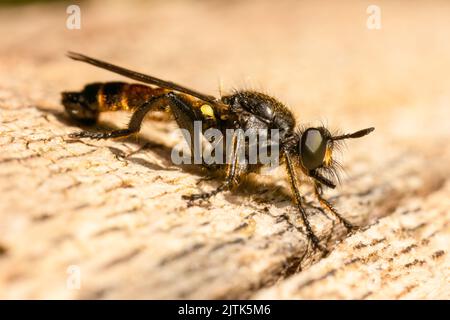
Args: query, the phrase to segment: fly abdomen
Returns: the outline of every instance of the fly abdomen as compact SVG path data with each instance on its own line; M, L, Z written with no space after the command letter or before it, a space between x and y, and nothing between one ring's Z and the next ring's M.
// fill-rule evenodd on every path
M120 82L109 82L101 85L97 93L97 101L100 111L115 111L119 110L132 111L147 102L151 97L164 94L167 90L159 88L151 88L151 87L139 84L131 84Z
M82 91L78 92L62 92L62 102L69 115L74 119L88 124L95 123L100 112L125 110L123 111L132 111L142 105L152 97L166 93L168 90L160 88L153 88L145 85L137 84L130 84L122 82L109 82L105 83L94 83L86 85Z

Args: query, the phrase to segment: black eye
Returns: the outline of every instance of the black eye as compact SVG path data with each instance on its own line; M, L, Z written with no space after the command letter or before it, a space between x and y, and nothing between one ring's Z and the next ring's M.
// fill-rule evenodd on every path
M313 170L317 168L322 165L325 155L327 142L324 138L322 134L318 129L314 128L310 128L305 131L302 135L300 148L301 156L302 163L305 168L309 170Z

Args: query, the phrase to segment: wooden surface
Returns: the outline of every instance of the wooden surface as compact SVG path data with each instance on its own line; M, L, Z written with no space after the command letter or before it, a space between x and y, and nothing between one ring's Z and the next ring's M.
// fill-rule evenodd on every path
M448 2L424 2L408 8L404 2L381 1L382 30L366 29L366 6L359 2L311 4L256 2L129 2L113 1L106 5L99 1L82 4L82 30L66 30L64 4L0 9L0 224L0 298L285 298L397 298L449 299L450 189L450 125L450 59ZM345 168L342 186L325 194L348 219L364 228L350 236L333 219L313 209L309 210L311 224L332 253L327 257L308 249L298 212L291 203L283 169L271 171L262 176L249 178L237 192L221 194L202 206L188 207L181 195L216 188L220 180L200 181L204 174L195 168L174 166L170 160L171 147L180 141L174 126L149 120L139 137L118 141L71 141L66 135L79 129L64 116L58 93L64 90L78 90L88 82L123 79L115 75L64 58L65 50L78 51L218 95L219 77L224 89L236 87L262 88L288 104L301 124L325 123L346 132L374 125L377 131L363 139L348 142L341 159ZM117 128L126 124L126 114L102 114L102 128ZM80 271L80 289L67 285L74 267ZM310 189L305 185L305 193L311 201Z

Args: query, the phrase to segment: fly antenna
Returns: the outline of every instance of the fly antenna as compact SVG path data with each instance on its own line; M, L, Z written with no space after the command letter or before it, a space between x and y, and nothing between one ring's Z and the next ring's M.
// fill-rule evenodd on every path
M340 140L352 138L360 138L370 133L376 129L374 127L370 127L370 128L363 129L350 134L346 134L333 137L332 136L332 140L337 141L335 140Z

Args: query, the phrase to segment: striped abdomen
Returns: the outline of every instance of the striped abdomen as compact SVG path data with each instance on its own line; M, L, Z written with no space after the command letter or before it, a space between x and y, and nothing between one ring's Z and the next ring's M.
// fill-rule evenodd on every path
M131 111L137 108L154 96L161 95L169 91L161 88L154 88L139 84L130 84L122 82L108 82L106 83L95 83L86 85L82 91L78 92L62 92L62 102L66 110L71 117L77 120L84 122L91 123L96 121L100 112L109 111L115 111L120 110Z

